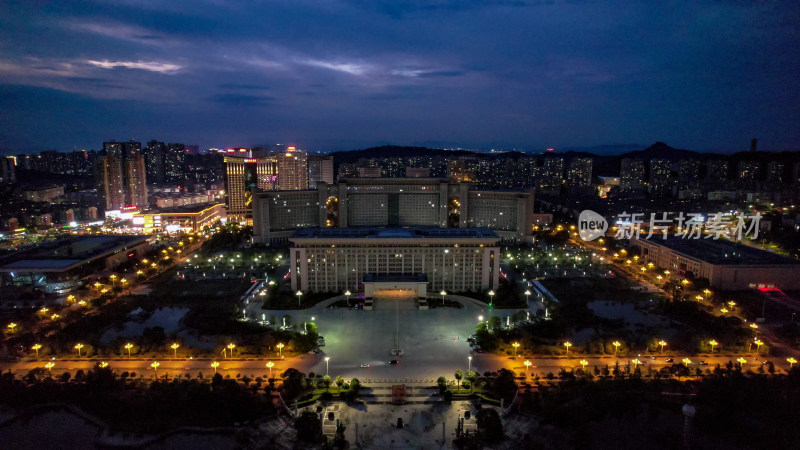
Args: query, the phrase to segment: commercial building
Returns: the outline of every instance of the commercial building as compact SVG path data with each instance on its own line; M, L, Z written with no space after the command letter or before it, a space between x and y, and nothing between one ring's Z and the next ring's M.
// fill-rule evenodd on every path
M368 297L425 297L428 291L437 293L443 290L450 292L477 292L498 287L500 268L500 237L491 230L483 228L441 228L412 227L408 228L384 228L306 229L297 231L291 238L290 269L292 289L304 292L343 292L348 289L364 293Z
M37 287L48 293L64 293L85 284L85 279L106 269L113 269L132 257L142 257L150 248L150 236L119 235L117 236L98 236L76 237L50 242L29 250L16 253L0 261L0 272L3 288L22 287Z
M510 242L523 242L532 235L533 191L485 191L471 189L470 184L454 182L439 178L349 178L332 185L320 183L316 191L283 191L261 192L254 195L253 206L254 243L285 243L295 230L307 227L409 227L413 226L451 228L482 227L491 228L503 239Z
M723 290L745 290L760 286L776 287L783 290L800 290L800 262L765 251L723 239L684 239L670 237L665 240L655 240L633 239L632 243L641 248L641 255L645 262L651 262L657 266L683 276L691 275L698 278L707 278L713 287Z
M258 190L271 190L275 188L277 181L277 162L275 158L254 158L231 156L224 156L225 172L225 184L227 215L229 220L241 223L252 223L252 205L254 193Z
M143 233L148 234L163 232L200 232L207 226L212 226L217 222L226 218L225 203L205 203L156 209L145 212L135 213L132 218L133 227L141 228Z

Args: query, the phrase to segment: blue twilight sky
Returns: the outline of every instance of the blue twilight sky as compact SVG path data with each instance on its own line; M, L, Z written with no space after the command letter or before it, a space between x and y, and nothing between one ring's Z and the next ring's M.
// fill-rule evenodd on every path
M311 150L343 150L385 144L534 150L610 144L650 144L659 140L682 149L729 151L747 150L751 137L758 137L760 149L800 149L800 1L659 1L397 0L282 0L270 1L219 0L1 1L0 9L0 152L101 148L102 140L154 139L211 147L264 145L280 142Z

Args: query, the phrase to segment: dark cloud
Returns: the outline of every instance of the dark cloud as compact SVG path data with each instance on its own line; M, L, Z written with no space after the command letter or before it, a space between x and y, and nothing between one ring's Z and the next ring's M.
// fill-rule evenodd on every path
M734 150L746 148L750 138L758 137L763 148L798 148L800 108L792 99L800 98L800 32L796 26L800 5L795 2L741 2L689 1L661 3L574 1L391 0L238 2L224 1L171 2L122 0L115 2L0 2L0 106L4 111L3 145L7 148L98 147L104 139L128 137L174 139L206 146L288 141L310 148L333 149L378 143L442 142L463 147L512 147L589 146L607 143L665 141L679 148ZM19 91L29 95L23 103L17 99Z
M274 100L272 97L240 94L231 94L218 94L211 97L210 100L217 103L238 106L249 106L262 105L270 103Z

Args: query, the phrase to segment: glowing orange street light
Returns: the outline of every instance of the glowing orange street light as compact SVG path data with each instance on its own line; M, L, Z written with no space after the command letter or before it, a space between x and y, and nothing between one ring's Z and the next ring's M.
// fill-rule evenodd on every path
M588 366L588 361L584 360L582 360L578 363L580 363L582 367L582 369L585 373L585 368L587 364Z
M790 369L794 366L792 365L798 362L797 361L795 358L791 357L790 357L788 358L787 359L787 363L788 361L790 365L789 367Z
M568 342L564 342L563 344L566 349L566 354L568 357L569 353L569 349L573 344L571 342L567 341Z
M37 359L38 361L39 355L39 349L42 347L41 344L37 344L39 343L32 345L32 349L35 350Z
M708 342L711 347L711 353L715 352L714 351L714 347L718 345L718 343L717 341L712 339Z
M130 358L131 356L131 350L133 346L133 344L132 343L128 343L123 347L128 351L129 357Z
M279 350L279 355L282 359L282 349L285 345L283 343L279 343L278 342L277 347Z
M52 362L48 362L45 366L52 375L52 368L54 367L54 363Z
M81 357L81 350L84 346L83 344L79 343L74 346L74 347L78 352L79 357Z
M270 378L271 376L271 372L273 365L274 367L274 362L271 361L266 363L266 366L269 370Z
M618 349L621 345L622 344L618 341L613 341L612 344L613 345L615 349L615 353L614 355L615 359L617 357L617 353Z
M157 377L157 369L160 365L160 363L158 362L153 362L151 365L151 366L154 370L154 373L156 379Z
M230 350L230 356L232 359L233 353L233 351L236 346L235 344L231 343L230 342L227 346L227 349Z
M667 345L667 342L663 340L660 340L658 343L661 349L660 352L660 354L664 355L663 354L664 347Z
M177 348L181 347L180 346L179 344L175 343L174 343L170 346L174 351L174 357L177 358Z
M757 354L759 354L760 350L760 346L764 344L764 342L756 338L755 343L757 346Z
M217 372L217 367L220 365L219 362L215 361L210 364L214 370L215 375Z
M514 355L516 358L517 354L517 348L521 345L517 342L515 342L511 344L514 349Z
M527 377L528 370L531 365L532 365L531 361L527 360L522 363L525 365L526 369L526 375Z

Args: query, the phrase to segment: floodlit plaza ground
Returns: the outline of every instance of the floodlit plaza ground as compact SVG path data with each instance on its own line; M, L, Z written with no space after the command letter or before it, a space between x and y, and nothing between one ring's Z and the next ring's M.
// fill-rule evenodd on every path
M320 348L320 353L314 355L306 354L294 366L302 371L326 374L325 356L330 358L328 372L331 376L356 377L363 381L371 379L386 380L434 380L440 376L452 377L456 369L468 370L470 349L466 339L474 333L480 316L486 321L493 315L503 318L517 310L495 310L490 314L488 308L479 306L476 301L464 297L448 296L448 300L455 300L464 304L463 308L436 308L428 310L418 310L413 300L375 300L375 310L359 310L343 308L328 309L327 305L336 299L323 302L313 308L298 311L258 310L258 314L264 313L280 318L286 314L291 315L293 323L315 322L327 345ZM482 367L477 354L473 356L472 369L480 372L491 369ZM390 353L395 348L396 332L398 327L401 355L395 356ZM390 360L399 359L399 364L391 365ZM361 368L361 364L370 364L370 368ZM247 314L253 314L257 310L251 309Z

